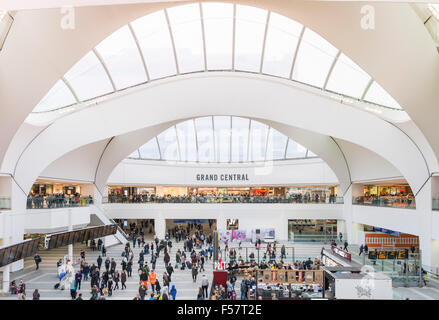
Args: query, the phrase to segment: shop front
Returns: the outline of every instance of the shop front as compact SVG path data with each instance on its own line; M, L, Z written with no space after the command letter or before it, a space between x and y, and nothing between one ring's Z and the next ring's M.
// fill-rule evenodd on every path
M331 219L288 219L288 240L294 242L330 242L337 239L337 220Z

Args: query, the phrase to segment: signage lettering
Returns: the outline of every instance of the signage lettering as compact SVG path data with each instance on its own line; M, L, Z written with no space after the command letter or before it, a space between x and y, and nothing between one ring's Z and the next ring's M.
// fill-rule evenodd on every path
M221 175L215 174L196 174L196 180L199 181L245 181L249 181L249 179L248 174L219 174Z

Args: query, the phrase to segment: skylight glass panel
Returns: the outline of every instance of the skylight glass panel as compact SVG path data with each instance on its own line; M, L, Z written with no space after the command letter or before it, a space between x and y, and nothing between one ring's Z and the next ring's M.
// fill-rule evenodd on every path
M311 85L322 88L338 50L327 41L317 34L306 27L296 59L293 74L293 80L299 81Z
M203 117L195 119L195 125L198 144L198 150L199 162L215 162L214 142L213 133L213 128L212 117Z
M216 162L230 162L230 150L231 128L231 117L227 116L214 116L214 132L215 142Z
M164 131L160 134L157 137L161 153L164 160L175 161L179 161L180 159L176 131L175 127L173 126Z
M157 139L154 137L145 144L139 148L140 158L145 159L160 159L160 153L157 142Z
M289 159L299 158L303 158L307 155L306 154L307 149L294 141L290 139L289 138L286 154L286 158Z
M307 157L319 157L317 155L310 150L308 149Z
M183 122L176 125L178 141L180 147L181 161L189 161L193 162L197 161L197 151L195 131L194 122L192 119L187 121Z
M208 70L227 70L232 68L232 57L233 35L233 4L215 3L202 3L206 47L207 67Z
M236 117L232 117L232 122L231 153L232 151L231 158L231 162L242 162L247 161L248 157L248 152L249 130L250 120L245 118Z
M121 89L147 81L147 80L140 54L134 39L129 28L125 25L101 42L96 48L108 69L117 89Z
M76 103L76 101L72 93L67 86L62 80L58 80L55 84L50 90L37 105L32 112L43 112L53 110L58 108L63 107Z
M126 158L131 158L138 159L140 158L139 153L139 152L137 149Z
M262 73L270 74L282 77L289 77L293 59L297 46L298 40L303 26L295 21L277 14L272 12L270 16L265 47Z
M249 161L265 161L266 147L268 132L268 126L259 122L255 121L251 121L250 130L250 144L249 157Z
M135 33L142 51L150 78L151 79L156 79L177 74L176 73L176 68L174 54L170 35L164 12L163 10L148 15L132 22L131 24Z
M247 6L237 5L236 8L235 53L235 69L254 72L259 72L261 59L264 35L268 12L261 9Z
M361 98L361 97L369 82L371 77L349 58L343 54L341 54L338 59L333 69L328 82L326 89L356 98Z
M366 95L364 100L374 103L389 107L400 109L402 109L402 107L383 89L378 83L374 81L368 91Z
M172 8L167 10L169 18L176 50L179 68L180 73L190 72L204 70L204 58L200 13L200 7L198 3L194 4L184 5Z
M276 130L270 127L268 139L266 156L266 160L272 160L283 159L285 156L285 150L288 138L288 137Z
M114 91L110 81L102 65L93 51L91 51L80 60L65 74L65 78L70 84L80 100L82 101L100 96Z

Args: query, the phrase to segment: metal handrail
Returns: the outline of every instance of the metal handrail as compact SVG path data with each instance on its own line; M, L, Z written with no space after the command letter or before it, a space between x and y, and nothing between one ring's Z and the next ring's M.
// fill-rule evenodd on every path
M343 204L343 197L332 198L332 202L328 202L319 200L319 201L299 199L280 197L259 197L223 196L190 197L189 196L175 197L161 197L157 198L151 197L142 197L132 198L116 196L116 197L102 197L102 203L131 203L135 204L144 203L278 203L301 204Z

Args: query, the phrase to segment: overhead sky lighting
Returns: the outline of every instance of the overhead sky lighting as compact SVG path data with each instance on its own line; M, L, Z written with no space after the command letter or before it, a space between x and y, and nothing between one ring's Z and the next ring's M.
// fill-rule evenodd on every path
M211 116L187 120L169 128L152 139L127 157L131 159L161 160L191 162L230 163L258 161L265 161L311 157L318 156L278 131L258 121L232 116Z
M389 94L374 82L370 88L371 77L354 62L316 33L295 21L275 13L249 6L226 3L192 3L159 11L140 18L121 28L105 39L73 66L64 76L68 90L81 101L87 100L148 81L184 73L216 70L256 72L293 80L360 100L365 96L365 100L388 107L402 109ZM43 112L67 106L71 101L66 93L61 94L59 88L50 90L35 108L33 112Z

